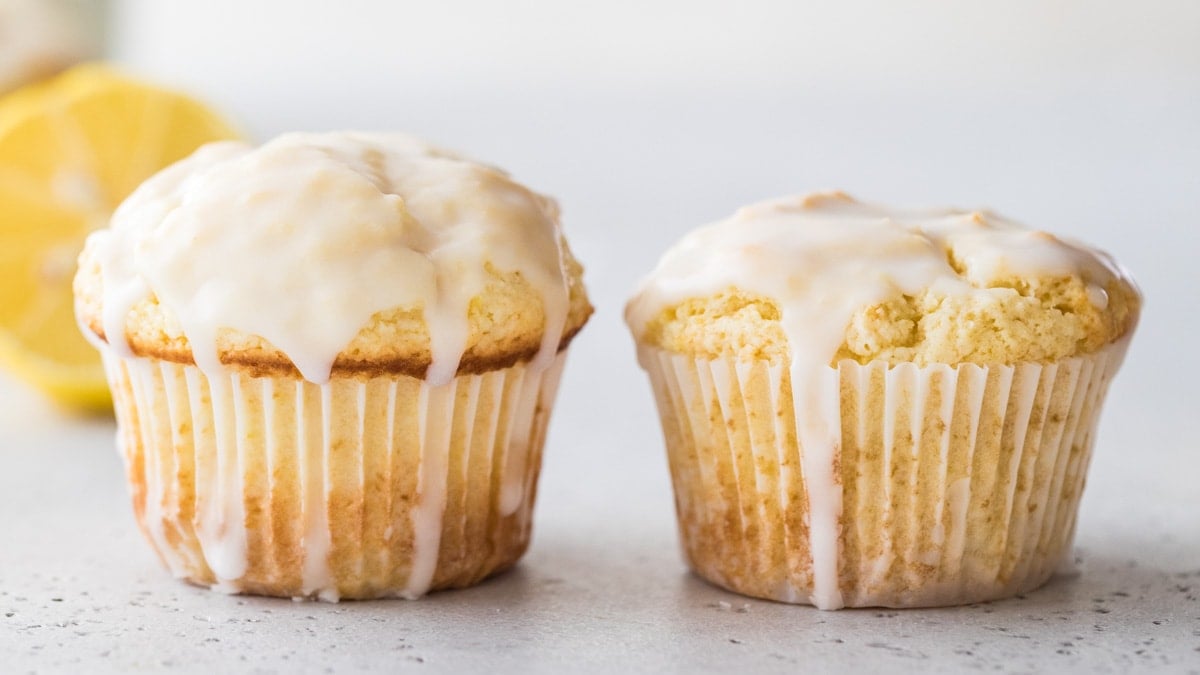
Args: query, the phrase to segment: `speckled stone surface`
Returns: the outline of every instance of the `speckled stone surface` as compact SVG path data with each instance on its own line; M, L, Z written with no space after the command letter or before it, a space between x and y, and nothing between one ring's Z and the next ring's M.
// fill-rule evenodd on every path
M567 443L562 423L551 439L533 549L518 569L473 589L436 594L419 601L348 602L336 605L222 595L174 581L158 565L132 524L113 442L112 422L66 418L5 384L0 488L0 663L4 672L114 672L118 671L327 673L351 670L452 672L679 671L793 672L800 669L904 672L1031 671L1122 672L1152 668L1184 673L1200 672L1200 529L1191 477L1199 467L1193 456L1184 473L1169 460L1137 461L1114 450L1131 436L1107 425L1081 520L1076 572L1060 575L1042 590L1008 601L937 610L856 610L829 612L746 599L710 586L685 572L678 555L666 472L652 436L624 450ZM613 455L632 461L637 471L619 469ZM583 412L568 401L564 401L569 416Z

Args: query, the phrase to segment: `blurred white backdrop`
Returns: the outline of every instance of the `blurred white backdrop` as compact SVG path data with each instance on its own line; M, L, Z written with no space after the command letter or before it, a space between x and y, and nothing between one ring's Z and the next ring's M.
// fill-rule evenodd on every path
M324 94L378 95L378 90L417 87L454 90L515 85L619 86L808 86L826 84L843 90L966 87L972 89L1053 87L1112 89L1149 80L1162 85L1191 82L1200 63L1200 6L1189 0L1148 0L1135 3L1106 0L1022 0L994 2L851 0L846 2L619 0L602 3L464 0L428 2L277 0L115 0L117 54L168 75L198 70L196 78L251 97L256 102L292 103L321 101Z
M560 199L573 246L588 268L588 281L599 312L575 348L552 439L615 453L652 454L656 487L666 484L654 411L619 316L624 298L665 247L689 228L722 217L746 201L833 186L876 201L991 207L1033 225L1081 238L1110 250L1135 271L1148 296L1143 325L1112 399L1099 447L1185 452L1184 438L1200 437L1187 382L1200 376L1200 352L1193 347L1200 276L1200 3L1184 0L1117 2L1062 0L968 3L945 0L813 3L755 0L737 2L429 2L257 0L115 0L110 35L112 56L134 70L213 100L260 139L290 129L381 128L411 131L509 169L521 180ZM564 454L587 462L568 448L551 450L549 472Z

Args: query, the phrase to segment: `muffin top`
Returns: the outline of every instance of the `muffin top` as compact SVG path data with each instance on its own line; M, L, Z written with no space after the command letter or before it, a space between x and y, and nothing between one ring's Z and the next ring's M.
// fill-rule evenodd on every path
M927 364L1045 362L1095 351L1127 334L1136 322L1141 297L1127 273L1106 254L1017 224L987 211L893 209L862 203L837 192L774 200L746 207L728 219L695 230L667 252L626 307L626 318L638 342L675 352L708 358L788 360L793 353L832 366L843 360Z
M212 143L147 180L115 211L109 228L89 236L75 281L76 311L82 328L122 356L139 355L195 365L210 373L227 366L254 376L298 376L321 384L334 373L350 375L406 374L442 384L460 373L484 372L528 360L545 366L582 326L592 311L581 280L582 270L564 243L556 203L514 182L506 173L400 134L339 133L283 135L257 148L238 142Z

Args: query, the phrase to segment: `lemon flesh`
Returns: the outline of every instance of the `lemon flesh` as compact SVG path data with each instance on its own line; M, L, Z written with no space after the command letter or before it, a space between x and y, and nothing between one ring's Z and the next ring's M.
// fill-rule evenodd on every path
M113 209L146 178L207 142L237 137L230 127L207 107L183 95L146 84L99 65L83 65L45 82L23 88L0 99L0 367L50 395L55 401L73 408L104 410L111 404L99 356L80 334L75 322L71 287L77 256L89 231L106 226Z

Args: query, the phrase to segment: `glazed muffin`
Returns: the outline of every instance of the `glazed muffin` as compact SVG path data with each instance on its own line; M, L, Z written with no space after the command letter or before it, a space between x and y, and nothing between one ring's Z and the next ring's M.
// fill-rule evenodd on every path
M1141 297L1128 275L1105 254L1018 225L989 212L887 209L829 193L760 203L691 233L667 253L626 307L626 316L653 386L669 457L681 534L688 563L702 578L743 594L829 609L868 606L916 607L966 603L1010 596L1043 585L1070 548L1102 400L1136 326Z
M101 350L113 392L136 518L151 544L175 576L232 592L325 599L420 596L430 590L470 585L515 563L528 546L543 441L567 345L591 314L578 265L563 240L556 203L516 183L503 172L397 134L288 134L257 148L234 142L211 144L146 181L116 210L110 227L89 237L74 284L80 328Z

